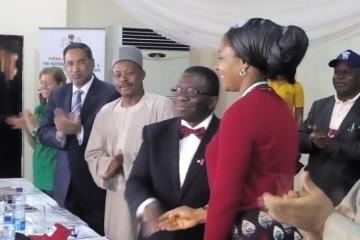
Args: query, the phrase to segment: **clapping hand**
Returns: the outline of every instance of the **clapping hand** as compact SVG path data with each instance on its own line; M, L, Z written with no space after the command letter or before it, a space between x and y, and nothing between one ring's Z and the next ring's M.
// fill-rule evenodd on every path
M19 115L19 116L14 115L6 118L5 122L9 125L14 129L24 129L26 127L26 123L24 118L21 112Z
M37 124L38 124L35 116L28 110L24 109L22 113L21 111L18 116L11 116L9 117L5 120L8 125L12 126L13 129L28 129L29 131L36 130L37 128Z
M313 125L314 126L309 126L310 129L312 129L312 132L311 132L309 137L311 142L318 148L321 149L323 149L328 146L329 140L328 136L320 129L317 126Z
M308 171L301 175L303 186L303 190L299 191L290 191L281 197L272 195L266 192L263 197L264 199L265 206L268 210L269 214L276 220L296 227L306 232L314 237L322 234L326 219L335 211L334 207L330 199L325 195L323 191L316 186L311 180Z
M118 174L122 171L123 161L123 155L121 151L118 152L118 153L114 155L106 171L101 177L106 180L111 178L117 175Z
M32 131L32 130L36 130L38 127L38 122L34 114L32 114L29 110L25 109L23 111L23 117L25 121L27 128Z
M145 207L143 215L141 219L141 227L142 235L146 238L152 235L160 230L158 226L160 216L163 212L158 202L154 201L150 203Z
M54 121L57 131L61 132L67 135L75 135L81 131L81 122L80 115L73 116L69 116L71 115L66 113L62 109L58 108L57 107L54 111Z

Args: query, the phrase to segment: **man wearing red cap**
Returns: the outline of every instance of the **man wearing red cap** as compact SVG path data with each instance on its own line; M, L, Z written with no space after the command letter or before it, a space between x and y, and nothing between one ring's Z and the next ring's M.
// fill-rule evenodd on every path
M333 85L337 94L332 96L318 100L313 103L307 119L300 129L300 152L310 154L307 169L310 173L315 184L320 187L332 201L334 205L338 205L357 180L360 179L360 71L360 56L351 50L346 50L340 54L337 58L330 61L329 66L334 68L333 81Z

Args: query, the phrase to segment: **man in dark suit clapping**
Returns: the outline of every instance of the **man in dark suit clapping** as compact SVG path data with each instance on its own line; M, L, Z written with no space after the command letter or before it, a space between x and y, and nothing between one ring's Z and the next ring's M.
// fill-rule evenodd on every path
M209 191L204 156L205 147L217 130L219 120L213 113L218 100L219 82L217 75L211 70L205 67L197 66L186 69L178 83L172 90L176 107L179 113L178 117L145 126L143 130L143 142L126 185L126 191L125 195L132 212L140 219L142 239L163 239L194 240L203 238L204 225L202 224L189 229L172 232L157 232L158 217L164 212L182 205L197 208L207 205L209 197Z
M119 95L112 85L98 79L93 73L94 65L94 61L91 49L85 43L72 43L63 50L64 64L64 69L71 82L53 91L48 102L45 115L40 125L38 132L40 140L43 144L60 149L65 157L56 160L58 161L55 171L55 176L59 170L66 173L68 166L71 175L66 190L65 207L89 224L89 226L99 233L103 234L104 213L105 201L105 191L97 187L91 176L86 162L84 158L84 154L94 120L97 113L103 105L119 97ZM55 182L54 193L58 190ZM67 156L69 161L67 166Z
M360 177L360 70L360 55L350 50L346 50L340 54L337 58L329 62L329 66L334 68L333 83L336 93L335 95L315 101L312 106L307 118L300 130L300 152L310 154L307 168L315 184L320 187L332 201L335 206L338 205L343 198Z

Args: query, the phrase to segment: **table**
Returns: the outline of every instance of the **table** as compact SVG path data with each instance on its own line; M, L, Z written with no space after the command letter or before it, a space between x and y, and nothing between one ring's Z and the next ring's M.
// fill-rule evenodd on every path
M26 224L25 235L36 234L42 235L45 232L39 232L38 227L35 227L37 219L39 219L39 215L41 215L40 206L42 206L42 210L45 214L45 218L41 218L45 225L41 231L47 232L55 223L59 223L70 229L73 229L72 234L67 240L80 239L103 240L107 237L102 237L93 230L87 226L87 224L78 217L67 210L61 207L50 197L38 189L28 180L21 178L0 178L0 189L7 191L15 190L16 187L22 187L26 195L26 204L31 208L27 208L26 213Z

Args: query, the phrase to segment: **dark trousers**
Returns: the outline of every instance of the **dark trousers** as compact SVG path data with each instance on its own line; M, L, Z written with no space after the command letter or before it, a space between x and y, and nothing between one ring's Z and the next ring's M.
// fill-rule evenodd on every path
M97 208L89 207L88 208L89 204L81 204L81 201L79 201L74 193L74 190L71 184L70 185L69 189L65 202L65 208L80 218L89 225L89 227L98 233L99 235L104 236L104 215L105 211L104 207L102 208ZM91 202L91 198L87 201Z

